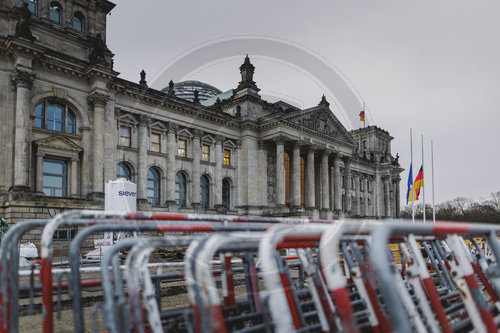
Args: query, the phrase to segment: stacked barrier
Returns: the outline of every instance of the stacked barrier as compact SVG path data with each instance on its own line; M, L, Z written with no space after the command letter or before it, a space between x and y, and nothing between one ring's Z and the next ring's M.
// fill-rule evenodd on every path
M413 224L406 221L371 221L365 220L331 221L285 218L273 218L188 214L134 214L82 211L64 213L48 221L27 221L16 225L5 234L0 247L0 332L19 332L19 300L25 298L30 299L30 309L37 298L41 300L43 319L42 332L55 332L54 304L59 318L62 293L71 296L74 332L115 332L316 332L497 332L500 325L500 246L497 239L500 227L495 225L460 223ZM82 265L82 244L92 236L105 232L135 232L140 236L120 241L107 251L98 263ZM34 228L42 228L41 258L33 264L31 271L19 271L19 243L25 233ZM59 227L71 227L80 229L69 248L68 268L53 268L52 245L53 235ZM85 322L85 290L98 290L103 298L91 303L92 323ZM152 263L152 254L156 251L180 254L185 259L174 262L168 260ZM175 304L167 303L170 288L183 289L187 297ZM29 286L20 282L21 276L30 276ZM100 273L100 278L86 278L89 273ZM297 255L288 255L286 249L296 249Z

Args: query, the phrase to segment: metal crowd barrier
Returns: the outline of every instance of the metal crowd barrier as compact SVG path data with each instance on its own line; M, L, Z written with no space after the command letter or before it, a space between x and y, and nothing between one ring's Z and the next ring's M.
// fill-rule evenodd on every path
M500 325L500 245L497 239L500 226L475 223L454 223L416 224L395 220L375 221L361 220L327 221L298 218L272 218L190 214L134 214L82 211L64 213L48 221L28 221L15 225L5 234L0 246L0 332L19 332L19 299L28 299L31 310L36 299L40 300L43 317L42 331L55 332L54 304L60 315L62 294L71 297L74 332L86 332L85 311L91 311L93 332L275 332L497 332ZM81 253L85 242L92 236L104 232L137 232L139 237L121 240L106 251L100 261L84 264ZM19 244L24 234L35 228L43 228L40 260L34 262L30 271L19 271ZM60 226L80 229L68 248L69 258L68 268L53 269L53 236ZM170 258L159 260L152 255L156 250L184 257L173 263ZM86 301L83 291L89 289L103 296ZM169 296L172 289L180 296L173 302ZM90 273L100 273L100 278L88 278ZM28 284L19 277L30 277Z

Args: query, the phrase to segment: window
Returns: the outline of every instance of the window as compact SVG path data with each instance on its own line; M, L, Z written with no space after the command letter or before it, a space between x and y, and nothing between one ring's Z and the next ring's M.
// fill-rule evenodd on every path
M80 32L84 32L84 17L82 13L80 12L75 12L74 16L73 17L73 29L74 29Z
M230 181L226 178L223 179L222 188L222 201L223 207L227 210L231 209L230 208Z
M200 177L200 199L201 207L205 209L209 209L209 182L208 178L204 175Z
M78 229L76 228L68 228L64 229L56 229L54 232L53 236L53 240L70 240L74 239L78 232Z
M60 24L62 23L62 6L57 2L51 2L50 5L50 20Z
M36 15L38 12L37 3L39 2L36 0L24 0L24 2L28 4L28 9L31 13Z
M156 133L152 133L151 136L151 150L155 152L160 152L161 150L161 135Z
M72 134L76 134L76 116L68 107L56 102L48 101L44 101L35 106L35 127L42 128L58 132L64 132Z
M187 141L182 139L181 139L179 140L178 141L178 155L183 157L187 157Z
M155 169L151 167L148 171L147 180L147 199L149 203L153 206L159 206L161 205L160 200L160 176L159 172Z
M176 204L180 207L186 207L186 178L183 173L179 172L178 171L176 175L175 190L175 196Z
M125 178L126 179L129 181L131 181L131 171L130 169L125 163L121 162L117 164L116 171L116 177L117 179L121 178Z
M120 136L119 141L120 146L131 147L131 127L125 126L120 126L120 130L119 132Z
M202 160L206 161L210 161L210 146L208 145L202 145Z
M224 149L224 156L223 165L230 166L231 164L231 151L227 149Z
M67 165L65 161L45 158L43 161L43 191L46 196L62 197L66 196L67 178Z

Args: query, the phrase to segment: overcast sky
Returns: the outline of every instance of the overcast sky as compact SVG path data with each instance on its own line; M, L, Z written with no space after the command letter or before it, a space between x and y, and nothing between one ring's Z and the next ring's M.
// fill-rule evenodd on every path
M407 171L410 163L409 128L414 128L414 171L421 165L420 134L424 135L427 191L426 198L429 203L431 196L430 140L434 140L434 152L436 203L460 196L473 198L488 197L491 192L500 191L500 148L500 108L498 103L500 88L500 1L434 1L346 1L273 1L255 0L250 2L237 0L216 1L120 0L108 19L107 45L115 54L115 68L122 78L138 82L140 70L145 69L150 85L172 61L189 50L215 39L241 35L263 36L291 41L336 67L351 84L360 98L366 102L371 123L389 131L394 138L392 145L393 156L399 152L401 165L407 170L402 174L401 189L402 196L406 193ZM302 70L298 64L291 64L264 54L249 54L256 68L254 79L264 94L279 97L304 107L316 106L325 90L312 75ZM236 87L239 80L239 66L248 50L241 49L241 57L230 57L193 70L186 79L194 79L209 83L224 91ZM361 121L351 124L356 128L362 126ZM352 113L360 110L345 110Z

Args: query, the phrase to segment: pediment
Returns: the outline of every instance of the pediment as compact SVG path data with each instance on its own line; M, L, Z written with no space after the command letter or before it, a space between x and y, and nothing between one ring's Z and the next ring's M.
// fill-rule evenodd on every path
M283 119L307 129L311 130L330 137L334 139L346 142L355 145L356 143L353 137L329 109L317 107L288 115L286 115Z
M34 142L38 149L43 148L52 149L50 150L68 151L78 153L84 149L69 139L61 135L56 135L41 139Z

